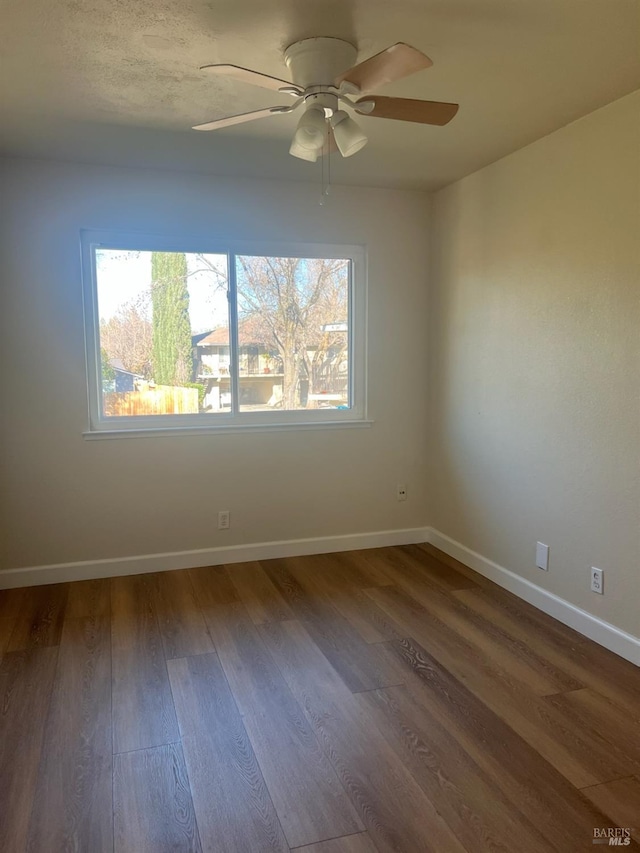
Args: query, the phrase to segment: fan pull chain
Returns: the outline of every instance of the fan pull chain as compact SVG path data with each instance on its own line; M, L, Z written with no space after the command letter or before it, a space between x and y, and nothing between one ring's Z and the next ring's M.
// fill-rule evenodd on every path
M326 139L324 145L327 147L323 151L321 166L321 195L319 201L319 205L324 205L326 196L329 196L331 181L331 160L330 137L330 125L327 121L327 130ZM327 167L327 177L325 183L325 157L326 155Z
M331 126L329 122L327 122L327 168L328 176L326 188L325 195L329 195L331 184Z
M317 203L322 206L326 197L329 195L329 190L331 187L331 156L330 139L331 127L328 121L327 123L327 134L322 149L322 159L320 175L320 199ZM325 155L327 162L327 179L325 184L324 167Z

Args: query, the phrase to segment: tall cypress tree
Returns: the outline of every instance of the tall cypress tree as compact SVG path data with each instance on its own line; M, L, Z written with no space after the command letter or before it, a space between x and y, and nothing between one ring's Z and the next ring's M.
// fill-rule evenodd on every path
M191 329L189 315L189 297L187 285L187 268L185 253L163 252L152 252L153 367L153 376L156 383L164 385L181 385L191 380L192 366L192 352Z

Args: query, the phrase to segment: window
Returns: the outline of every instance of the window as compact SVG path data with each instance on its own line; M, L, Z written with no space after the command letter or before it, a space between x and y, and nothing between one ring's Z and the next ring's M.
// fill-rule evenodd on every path
M82 237L89 399L90 435L172 430L191 431L277 426L362 423L365 416L365 260L363 248L350 246L226 244L199 241L85 232Z

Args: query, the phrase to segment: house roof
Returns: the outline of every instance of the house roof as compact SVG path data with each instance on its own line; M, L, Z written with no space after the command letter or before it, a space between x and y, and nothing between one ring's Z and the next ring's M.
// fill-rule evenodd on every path
M200 342L202 340L206 337L211 334L211 330L202 332L195 334L191 336L192 346L197 346Z
M253 315L239 321L238 326L239 343L241 347L253 346L268 350L276 348L273 336L260 315ZM207 333L192 337L193 344L199 347L218 346L229 346L229 327L221 326ZM346 322L325 324L320 327L318 338L325 332L347 331L348 327ZM309 341L308 346L314 347L319 345L319 341Z
M260 346L269 347L273 346L273 340L269 341L270 335L265 329L264 324L259 316L252 316L239 321L238 326L238 333L239 341L241 346ZM229 346L229 330L228 326L222 326L213 330L196 342L196 346Z
M129 375L138 378L143 378L141 374L138 374L128 370L124 366L122 360L118 358L114 358L109 360L109 364L117 373Z

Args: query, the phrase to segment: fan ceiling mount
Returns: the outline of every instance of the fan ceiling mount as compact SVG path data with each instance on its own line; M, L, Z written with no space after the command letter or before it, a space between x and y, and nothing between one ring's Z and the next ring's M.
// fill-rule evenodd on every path
M405 43L397 43L356 65L357 49L351 43L335 38L307 38L291 45L284 51L284 60L294 80L290 82L235 65L219 64L203 66L201 70L272 90L294 98L294 102L221 118L194 126L194 130L209 131L277 114L286 114L304 106L290 149L292 156L313 162L325 152L337 148L345 158L354 154L366 144L368 139L344 107L358 114L441 126L449 122L459 110L457 104L373 95L372 90L432 66L432 62L426 55Z

